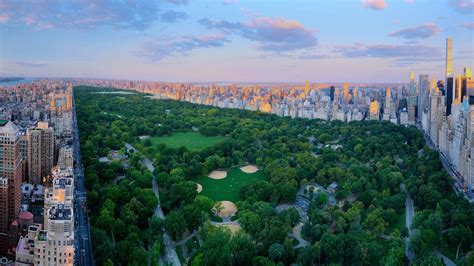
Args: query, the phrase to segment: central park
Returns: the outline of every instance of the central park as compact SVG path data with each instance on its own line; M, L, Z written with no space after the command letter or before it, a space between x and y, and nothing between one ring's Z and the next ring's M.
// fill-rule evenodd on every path
M157 100L140 93L125 94L102 88L76 87L74 91L80 133L81 151L84 162L88 204L91 219L94 256L98 265L158 265L166 249L174 249L182 265L313 265L317 264L364 265L406 265L408 261L405 250L408 244L415 255L414 265L437 265L436 254L441 253L462 265L468 265L474 228L474 208L451 189L450 177L443 168L437 152L429 149L424 143L423 135L417 128L398 126L387 122L367 121L347 123L284 117L256 112L212 107L170 100ZM406 202L408 195L414 200L415 216L409 229L406 221ZM163 211L163 218L155 212L158 207ZM165 242L165 233L171 237L171 243ZM134 147L133 152L125 148L126 143ZM146 166L145 161L151 162L152 168Z

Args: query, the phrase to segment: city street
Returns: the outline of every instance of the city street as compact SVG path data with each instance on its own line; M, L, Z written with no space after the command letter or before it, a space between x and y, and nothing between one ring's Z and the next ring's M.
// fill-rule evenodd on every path
M92 241L90 235L90 226L87 211L87 206L86 191L84 181L84 171L81 158L78 128L75 108L75 104L73 104L73 138L74 160L75 169L74 167L75 189L74 205L75 221L75 255L76 265L85 265L83 266L95 265L94 262L92 250Z

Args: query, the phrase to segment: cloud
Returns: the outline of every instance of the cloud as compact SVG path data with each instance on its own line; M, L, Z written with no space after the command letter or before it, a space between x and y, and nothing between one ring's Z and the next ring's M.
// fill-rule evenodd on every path
M403 37L403 38L411 40L416 39L422 39L430 37L435 35L441 32L441 28L439 28L436 24L430 23L428 24L421 25L419 26L406 28L390 33L390 36L399 37Z
M474 9L474 0L450 0L449 2L451 6L455 8L458 12L463 13L472 14Z
M176 56L187 56L189 52L196 49L205 48L222 47L225 43L230 41L220 34L215 34L211 35L207 35L199 37L187 36L165 37L158 37L155 39L147 41L142 44L142 48L138 55L146 58L153 62L157 62L169 57Z
M239 0L223 0L223 4L228 5L235 4L239 2Z
M467 29L474 30L474 23L464 23L466 24L462 24L462 28L463 27Z
M388 58L393 59L393 62L398 63L411 64L419 62L436 61L443 57L442 51L439 49L434 47L423 45L418 45L404 44L400 45L384 44L367 44L358 43L348 46L338 46L335 48L335 52L340 52L342 56L350 58Z
M257 48L262 51L278 53L292 51L314 47L317 45L316 31L305 27L300 23L296 21L279 18L261 17L255 17L244 23L238 22L231 22L224 20L211 20L207 18L201 19L197 22L209 29L219 30L227 34L235 34L252 41L258 42Z
M169 10L167 10L161 14L161 21L164 22L168 23L172 23L176 22L180 20L186 20L188 17L188 15L184 12Z
M4 24L8 22L10 18L9 17L7 14L0 14L0 24Z
M13 64L24 67L36 67L34 68L40 67L44 67L48 65L45 63L39 63L23 62L12 62Z
M103 26L108 26L117 29L130 29L143 30L149 27L155 22L161 20L167 22L177 21L184 18L184 12L168 11L163 12L161 8L163 4L172 3L177 5L187 3L187 1L180 0L138 1L133 0L127 1L114 1L110 0L100 1L89 0L73 1L50 1L46 0L28 1L2 0L0 3L0 23L10 23L16 25L26 25L38 29L65 28L93 29Z
M383 10L387 8L388 6L387 2L384 0L362 0L362 3L364 7L373 9L378 10Z
M297 59L306 60L313 60L322 59L331 58L331 56L324 54L303 54L298 56L297 55Z
M188 4L189 0L167 0L165 1L176 5L184 5Z

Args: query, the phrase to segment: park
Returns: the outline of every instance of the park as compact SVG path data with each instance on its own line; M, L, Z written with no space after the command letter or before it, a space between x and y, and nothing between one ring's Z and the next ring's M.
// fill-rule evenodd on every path
M223 136L205 136L197 132L178 132L172 134L168 136L154 136L145 139L149 139L153 147L159 144L164 144L171 148L177 148L184 147L191 151L199 151L206 148L221 142L227 138Z
M225 177L221 178L220 179L218 175L216 179L214 171L208 176L202 176L198 177L195 181L202 186L202 190L201 195L206 196L216 201L228 200L229 201L236 202L240 200L239 193L241 187L245 185L253 182L264 181L265 177L262 171L257 171L253 173L247 173L243 172L240 168L236 167L231 169L230 169ZM214 178L210 177L209 176L214 176Z

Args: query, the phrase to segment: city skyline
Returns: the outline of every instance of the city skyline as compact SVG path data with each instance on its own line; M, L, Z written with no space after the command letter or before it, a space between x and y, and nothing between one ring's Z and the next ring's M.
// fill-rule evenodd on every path
M36 3L4 1L0 4L0 34L2 42L0 49L0 76L96 78L194 82L207 81L266 82L340 82L347 81L351 83L364 82L391 83L406 82L409 71L444 79L445 61L443 40L449 36L453 39L454 74L461 74L463 67L472 67L474 59L473 42L474 24L472 20L474 2L469 0L423 1L385 1L375 0L330 2L326 1L309 2L267 1L259 2L239 0L206 1L166 0L168 1L104 2L84 1L75 3L41 2Z

